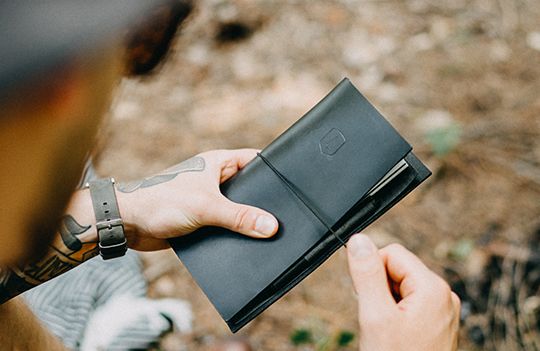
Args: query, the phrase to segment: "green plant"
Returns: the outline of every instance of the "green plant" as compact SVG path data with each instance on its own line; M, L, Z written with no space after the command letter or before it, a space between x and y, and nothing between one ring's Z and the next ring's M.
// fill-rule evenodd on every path
M454 122L442 127L436 128L426 133L426 138L428 142L431 146L433 152L436 156L443 157L454 149L458 144L460 140L462 132L461 126Z
M354 339L355 335L353 332L347 331L340 331L336 338L337 343L339 347L345 347L349 345L352 341Z
M474 248L474 244L472 240L468 239L461 239L456 243L454 244L449 253L450 257L457 260L462 261L464 261L470 254L473 250Z
M333 337L324 334L320 335L307 328L298 328L291 333L290 338L292 344L296 346L305 345L305 344L312 345L316 351L334 351L349 346L356 336L353 332L345 330L340 331Z
M313 341L313 336L310 330L302 328L292 331L294 332L290 335L290 339L293 345L297 346L303 344L311 344Z

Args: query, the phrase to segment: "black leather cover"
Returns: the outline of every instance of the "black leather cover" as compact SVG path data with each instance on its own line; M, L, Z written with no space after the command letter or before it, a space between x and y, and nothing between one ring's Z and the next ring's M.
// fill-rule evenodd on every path
M260 153L285 177L290 181L335 233L331 233L269 167L261 158L257 157L221 186L222 193L233 201L263 208L276 216L280 225L278 233L270 239L253 239L222 228L204 227L188 235L170 240L172 247L233 332L238 330L288 291L323 262L354 233L364 228L385 212L430 175L430 171L411 152L411 147L370 103L361 95L348 79L344 80L313 108ZM396 163L405 158L409 164L408 168L372 197L365 195Z

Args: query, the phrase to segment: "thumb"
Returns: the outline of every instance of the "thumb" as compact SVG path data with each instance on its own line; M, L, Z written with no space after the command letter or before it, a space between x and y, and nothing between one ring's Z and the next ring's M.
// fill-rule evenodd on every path
M205 220L206 224L223 227L236 232L255 238L266 238L276 234L278 227L278 222L274 216L267 212L259 208L247 205L235 203L222 196L214 203L213 210L209 211Z
M396 303L391 294L388 283L386 272L382 258L379 256L377 248L371 240L365 234L355 234L348 241L347 249L349 268L355 290L358 296L359 314L360 324L365 319L371 320L378 317L385 309L387 310Z

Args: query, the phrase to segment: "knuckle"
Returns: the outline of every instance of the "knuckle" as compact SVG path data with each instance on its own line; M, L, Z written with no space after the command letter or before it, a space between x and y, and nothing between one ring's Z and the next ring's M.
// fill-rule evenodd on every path
M444 294L445 296L450 297L451 290L449 284L442 278L434 272L433 271L429 271L429 272L432 277L432 289L438 293L440 294Z
M433 282L432 287L432 294L433 298L439 301L441 308L447 309L454 307L456 298L459 302L459 299L455 293L451 289L448 283L437 275L433 273L436 277Z
M244 207L240 207L236 212L233 224L233 229L237 231L241 230L240 229L245 227L247 220L248 222L249 213L250 213L249 209Z

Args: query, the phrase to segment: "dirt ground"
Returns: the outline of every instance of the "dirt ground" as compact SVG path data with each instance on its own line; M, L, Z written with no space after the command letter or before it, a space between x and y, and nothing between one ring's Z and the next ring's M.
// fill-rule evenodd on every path
M201 0L180 34L168 63L151 79L122 81L105 133L112 135L98 163L99 171L122 180L134 179L160 170L208 149L250 147L263 148L330 91L344 77L348 77L415 148L434 176L366 230L379 245L400 242L424 259L431 268L446 277L464 300L460 350L540 350L540 217L540 2L533 0L409 0L405 1L315 0ZM237 334L248 339L255 350L333 350L323 342L343 331L357 332L355 299L346 266L345 251L339 251L312 275ZM179 297L191 302L195 316L193 333L186 335L171 334L163 341L162 350L211 350L215 343L231 336L226 326L186 270L171 252L145 255L152 297ZM309 329L317 342L295 346L291 341L292 332ZM354 350L355 341L342 350Z

